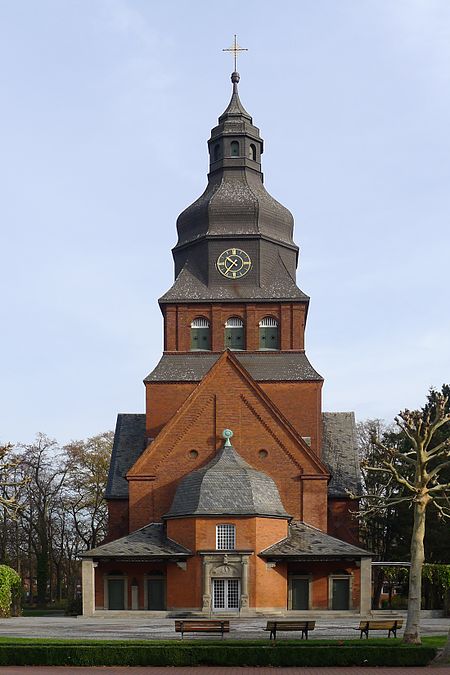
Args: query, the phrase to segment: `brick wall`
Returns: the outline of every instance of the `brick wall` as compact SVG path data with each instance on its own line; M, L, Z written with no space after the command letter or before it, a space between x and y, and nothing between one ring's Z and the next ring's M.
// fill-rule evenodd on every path
M233 444L239 453L251 466L268 474L276 482L285 510L296 518L303 518L302 474L320 477L325 473L306 444L288 429L278 415L262 397L259 391L233 361L231 356L225 353L203 380L169 424L165 426L156 439L143 454L129 473L130 511L130 531L154 521L158 522L170 508L177 485L184 476L203 466L213 458L223 442L221 436L223 429L230 428L234 431ZM317 488L317 502L314 508L308 505L310 516L309 522L319 527L326 526L326 493L319 484Z
M208 319L211 327L212 345L212 351L222 351L224 347L224 328L226 320L233 316L240 317L244 322L246 330L246 349L250 351L259 349L259 321L267 315L277 319L280 328L281 350L304 350L304 336L306 317L306 302L300 302L268 303L204 303L169 305L164 305L162 309L164 318L164 351L190 351L190 329L191 323L195 318L203 317Z

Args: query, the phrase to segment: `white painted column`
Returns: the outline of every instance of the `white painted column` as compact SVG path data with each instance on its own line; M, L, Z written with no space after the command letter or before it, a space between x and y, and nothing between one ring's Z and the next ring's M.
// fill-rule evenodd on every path
M248 569L249 565L248 556L242 556L242 560L241 593L241 609L244 609L244 611L248 608L249 604L248 589L249 571Z
M131 609L134 610L139 610L138 593L139 589L137 584L132 584L131 587Z
M208 613L211 609L211 596L210 587L211 579L210 581L211 567L211 563L204 560L203 563L203 605L202 609L203 613Z
M360 615L367 616L371 611L371 593L372 589L371 578L371 557L362 557L360 565Z
M83 616L93 616L95 612L95 567L98 565L91 560L93 559L83 559L81 564L82 570L82 596Z

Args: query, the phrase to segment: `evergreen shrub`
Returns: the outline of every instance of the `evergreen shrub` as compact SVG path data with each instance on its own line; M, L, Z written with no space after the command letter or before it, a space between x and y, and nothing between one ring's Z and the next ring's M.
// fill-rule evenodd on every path
M274 646L270 644L251 645L239 644L198 644L187 641L183 643L122 645L81 644L27 644L21 645L4 643L0 644L0 665L56 666L61 665L86 666L189 666L205 665L226 666L311 666L315 667L338 666L425 666L435 657L437 651L434 647L397 645L384 647L378 646L334 646L314 645L302 646L278 644Z
M10 617L12 614L19 615L22 595L22 583L20 575L13 569L6 565L0 565L0 617Z

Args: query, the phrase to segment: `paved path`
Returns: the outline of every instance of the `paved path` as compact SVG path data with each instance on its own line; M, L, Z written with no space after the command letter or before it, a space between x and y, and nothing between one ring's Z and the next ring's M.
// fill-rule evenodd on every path
M54 617L17 617L6 619L0 619L0 636L56 638L127 639L181 639L174 631L174 619L166 618L151 618L141 617L86 618ZM316 629L310 633L310 639L339 638L359 638L359 617L348 617L340 619L329 619L321 618L316 620ZM251 618L232 618L230 634L226 634L225 639L266 639L268 635L264 630L267 618L253 617ZM447 635L450 628L450 618L422 618L422 635ZM205 639L204 635L191 635L188 639ZM293 634L283 634L291 638ZM383 632L378 636L384 636Z
M16 617L9 619L0 619L0 636L23 637L40 637L108 639L180 639L174 630L174 620L166 618L128 617L105 618L27 617ZM0 675L44 675L88 675L93 672L97 675L155 675L167 672L168 675L340 675L424 675L425 671L434 671L440 675L450 675L450 666L431 666L427 668L340 668L288 667L284 668L264 667L229 667L98 667L11 667L0 667ZM360 633L356 629L360 618L330 619L317 619L316 629L310 635L310 639L337 637L358 637ZM246 638L255 639L268 638L263 629L266 623L266 618L232 619L230 634L226 635L226 639ZM447 635L450 628L450 618L422 618L422 635ZM206 639L201 634L198 639Z
M367 668L361 669L356 667L352 668L333 667L327 668L318 667L314 668L289 667L283 668L249 667L243 668L229 667L170 667L166 668L158 667L133 668L125 667L82 668L78 667L0 667L0 675L17 675L21 674L42 675L87 675L92 672L98 675L154 675L167 672L167 675L309 675L361 675L422 675L426 672L432 671L437 675L450 675L450 666L438 667L426 668L421 667L403 668Z

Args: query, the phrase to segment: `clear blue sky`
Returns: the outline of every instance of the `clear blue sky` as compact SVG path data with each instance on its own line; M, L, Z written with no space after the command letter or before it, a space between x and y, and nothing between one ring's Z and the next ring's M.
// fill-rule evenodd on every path
M1 263L0 440L29 442L39 430L64 442L114 428L117 412L144 412L143 379L159 359L162 347L162 321L156 299L172 285L171 247L176 243L176 216L205 189L207 166L206 138L230 99L231 57L221 51L237 32L240 44L250 49L239 61L241 98L265 140L263 166L267 190L295 214L295 238L301 249L298 284L311 298L306 348L313 366L325 377L324 410L355 410L358 418L381 417L389 420L402 408L422 405L429 386L450 381L449 249L450 191L450 1L444 0L242 0L184 2L144 0L5 0L0 3L0 239Z

